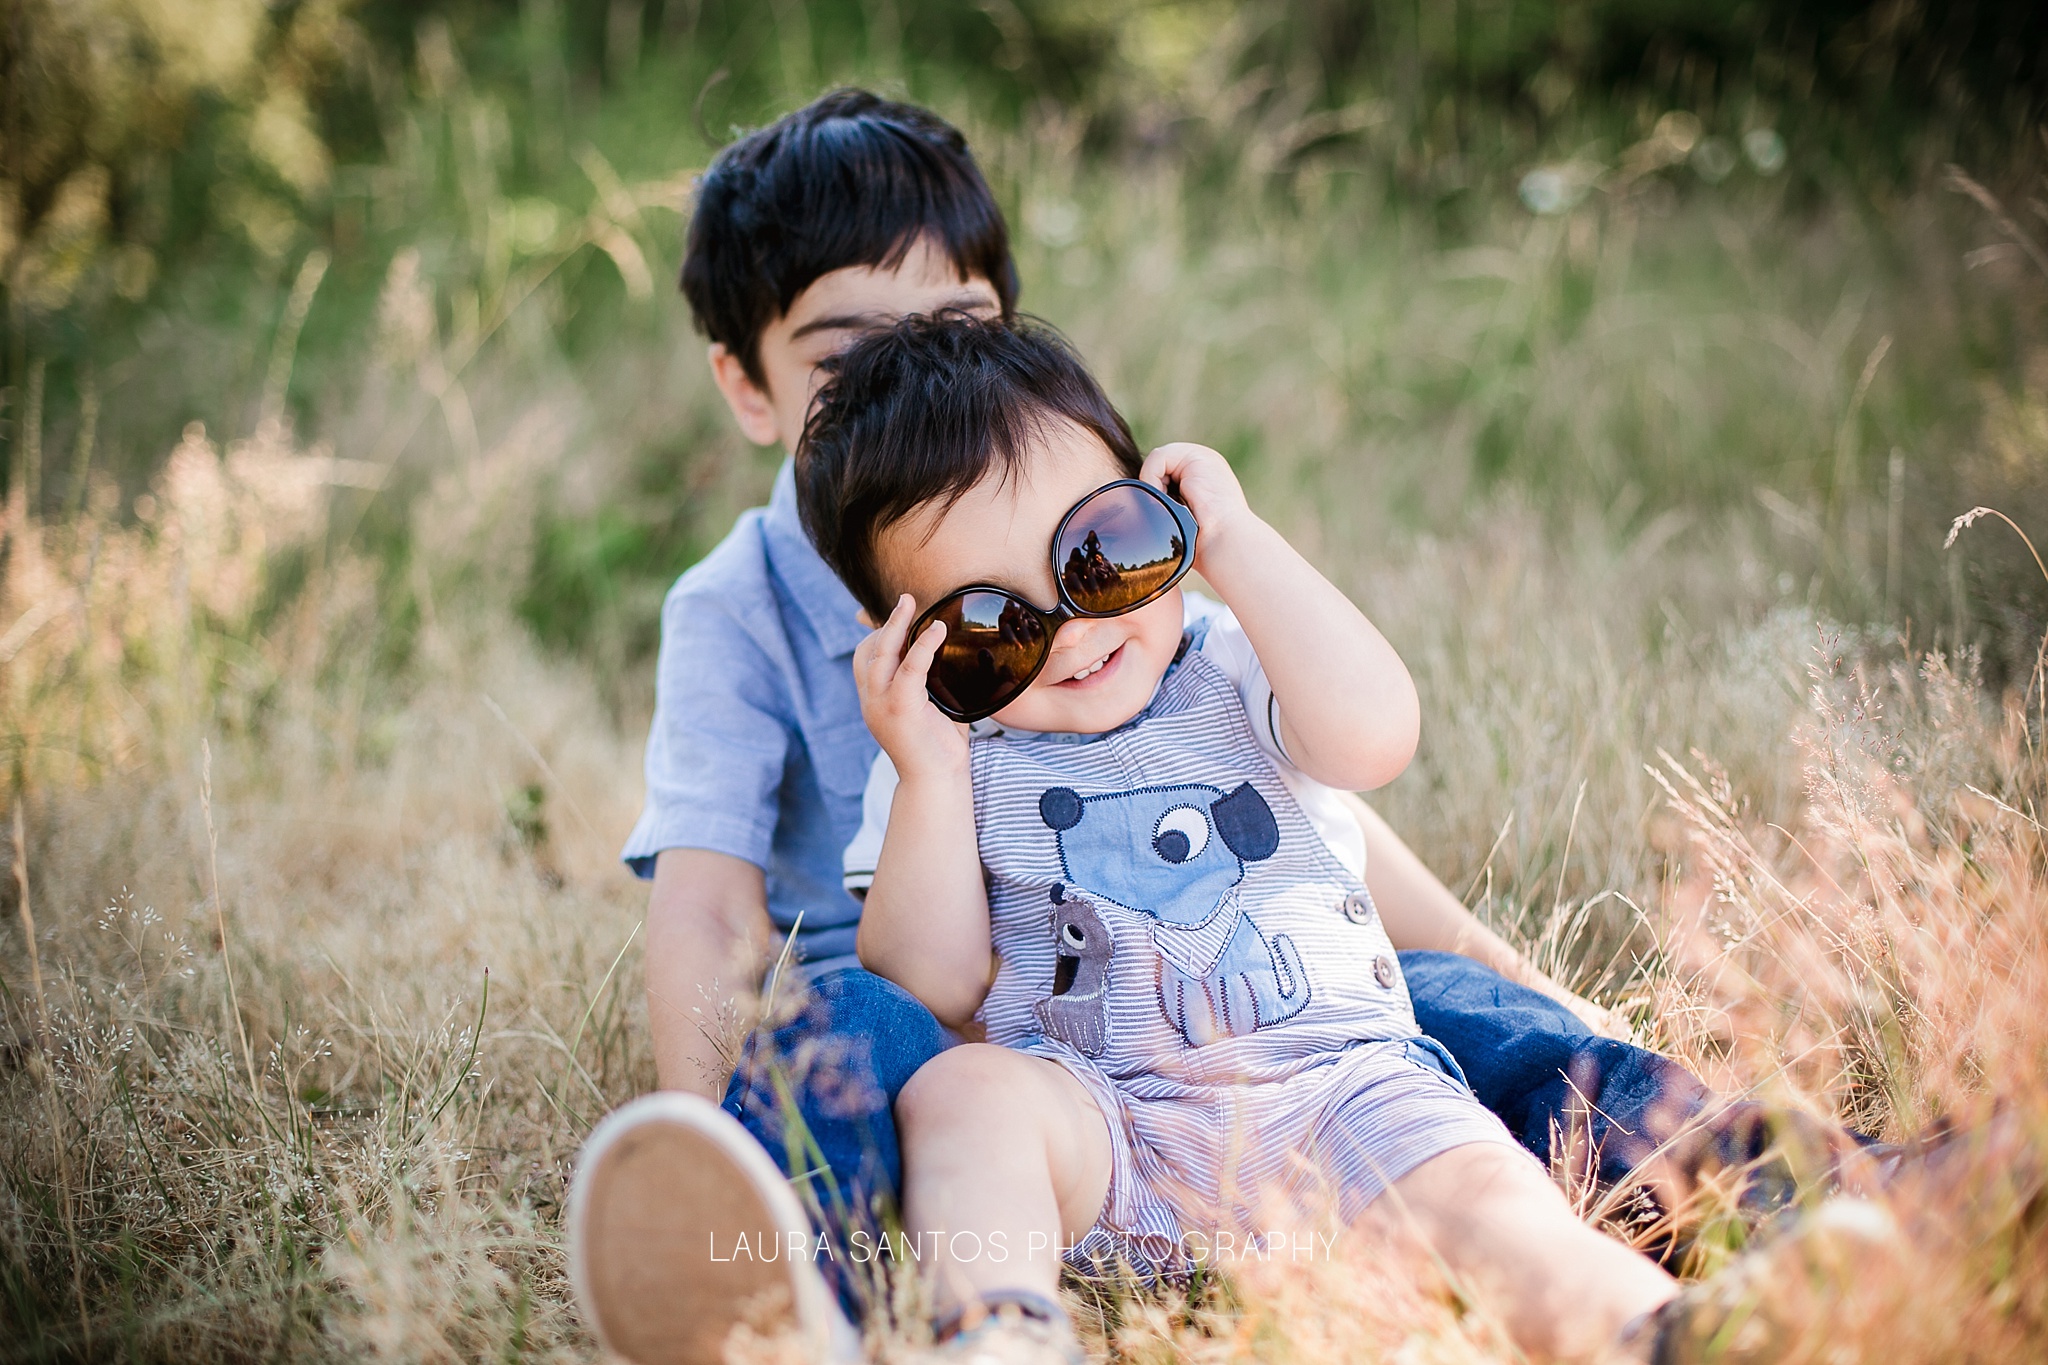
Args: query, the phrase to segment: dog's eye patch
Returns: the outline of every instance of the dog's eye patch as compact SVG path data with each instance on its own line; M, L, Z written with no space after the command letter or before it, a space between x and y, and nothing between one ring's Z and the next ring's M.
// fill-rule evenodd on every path
M1201 811L1192 806L1178 806L1166 812L1155 827L1153 846L1161 858L1170 863L1180 864L1200 855L1208 844L1210 833L1208 821Z

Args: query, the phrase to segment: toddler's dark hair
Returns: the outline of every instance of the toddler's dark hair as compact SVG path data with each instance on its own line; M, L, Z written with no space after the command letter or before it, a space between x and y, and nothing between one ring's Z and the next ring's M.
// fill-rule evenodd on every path
M1005 317L1013 312L1018 288L1006 223L960 132L930 111L852 88L831 92L723 149L698 181L680 283L699 331L728 348L758 384L760 332L784 314L798 295L821 276L849 266L895 268L921 239L934 240L965 278L980 275L995 288Z
M1142 460L1128 426L1072 349L1052 329L1029 319L987 322L959 312L913 317L860 340L827 364L832 373L809 417L795 463L802 523L819 551L876 621L884 619L894 602L879 579L873 546L878 533L930 501L950 503L994 471L1006 475L1052 424L1065 421L1099 438L1129 477L1135 477Z

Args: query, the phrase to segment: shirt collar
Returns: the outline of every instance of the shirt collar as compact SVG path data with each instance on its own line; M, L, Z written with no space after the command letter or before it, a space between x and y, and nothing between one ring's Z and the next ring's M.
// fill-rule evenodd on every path
M859 608L855 599L819 554L802 527L795 490L793 461L785 459L778 473L762 527L772 569L800 607L828 657L849 657L869 630L856 619Z

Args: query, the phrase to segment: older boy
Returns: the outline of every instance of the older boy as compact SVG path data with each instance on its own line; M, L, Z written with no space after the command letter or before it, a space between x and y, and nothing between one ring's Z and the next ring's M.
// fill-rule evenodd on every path
M727 539L675 585L664 607L657 708L647 748L648 802L623 854L638 875L652 878L645 976L662 1094L636 1103L594 1134L581 1159L571 1221L571 1267L586 1314L610 1346L633 1361L715 1362L733 1326L804 1329L819 1356L846 1348L851 1335L813 1265L831 1274L841 1303L858 1312L873 1267L872 1212L893 1199L900 1170L892 1100L922 1064L958 1040L909 994L858 967L852 950L862 905L840 887L841 853L861 823L861 795L877 746L861 720L850 660L866 632L854 601L802 533L788 464L767 507L744 514ZM907 316L948 309L1008 318L1017 289L1004 220L959 133L926 111L845 90L828 95L726 149L701 181L682 279L720 391L749 440L796 450L824 362L855 338ZM1553 1128L1585 1127L1608 1177L1624 1173L1712 1098L1674 1063L1592 1031L1605 1012L1557 987L1476 920L1371 811L1352 800L1368 853L1367 882L1402 962L1422 1028L1448 1045L1478 1094L1538 1156L1547 1156ZM766 968L777 1028L749 1035L728 1086L726 1040L754 1009ZM1723 1158L1753 1156L1740 1130L1716 1134Z

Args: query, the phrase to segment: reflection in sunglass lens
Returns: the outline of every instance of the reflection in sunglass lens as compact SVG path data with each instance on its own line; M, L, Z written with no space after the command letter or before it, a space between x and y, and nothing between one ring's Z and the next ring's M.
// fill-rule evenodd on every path
M1004 593L977 590L960 593L941 602L932 615L945 624L947 635L927 676L928 689L939 703L960 714L988 713L1001 708L1026 688L1047 654L1048 638L1039 618L1016 599Z
M1160 496L1145 488L1124 484L1103 489L1082 503L1066 521L1054 550L1062 581L1071 602L1082 611L1099 615L1124 611L1161 592L1179 568L1185 546L1178 524Z

